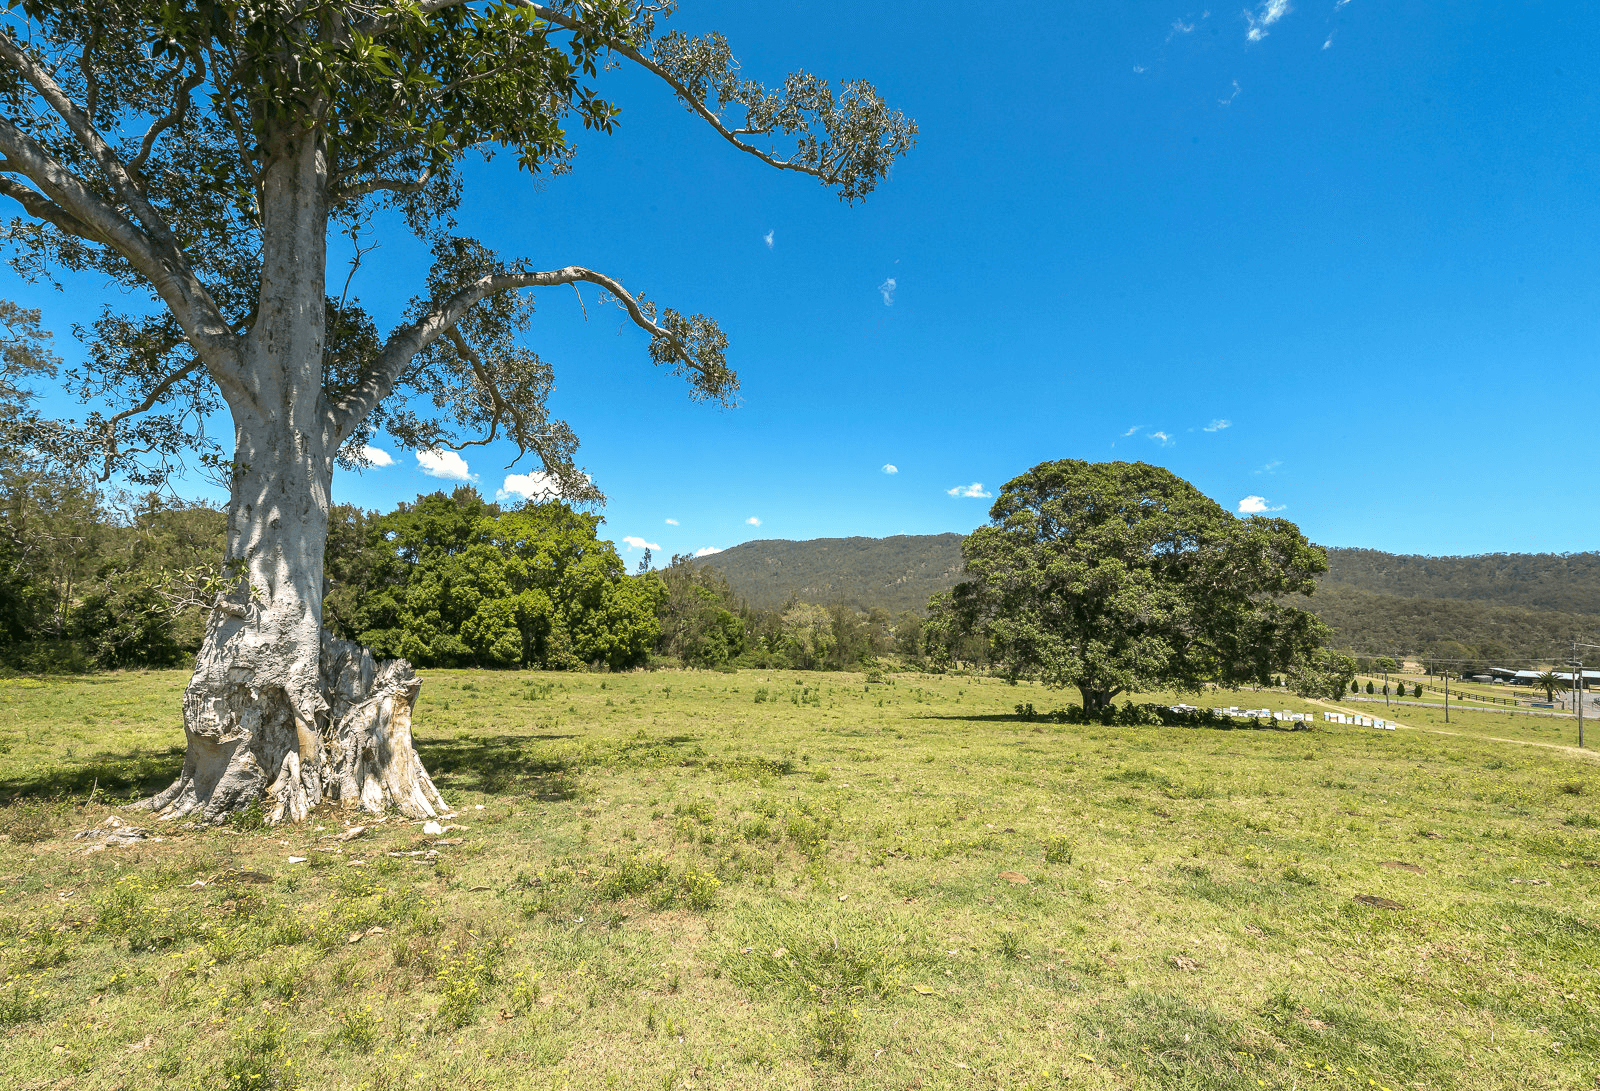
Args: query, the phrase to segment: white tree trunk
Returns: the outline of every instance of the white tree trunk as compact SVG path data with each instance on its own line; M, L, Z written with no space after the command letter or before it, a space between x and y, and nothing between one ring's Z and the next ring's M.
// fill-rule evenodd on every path
M263 186L264 242L261 295L245 358L249 396L230 399L236 442L225 555L248 579L213 613L183 702L187 749L183 773L170 788L142 804L167 819L199 814L215 823L261 799L268 821L301 820L324 799L378 813L390 805L413 817L431 817L447 810L411 745L411 713L420 684L404 660L378 664L360 647L322 632L323 558L327 535L333 460L340 439L322 391L325 318L326 163L316 139L293 133L274 148Z

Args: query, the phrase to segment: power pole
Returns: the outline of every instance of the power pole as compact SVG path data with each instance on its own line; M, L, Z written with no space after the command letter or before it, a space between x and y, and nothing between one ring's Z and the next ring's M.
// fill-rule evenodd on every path
M1444 719L1447 724L1450 722L1449 717L1449 671L1447 669L1442 672L1444 680Z
M1574 690L1577 709L1578 747L1584 749L1584 718L1583 714L1584 696L1584 685L1583 662L1578 650L1580 645L1574 640L1572 648L1572 661L1574 672Z

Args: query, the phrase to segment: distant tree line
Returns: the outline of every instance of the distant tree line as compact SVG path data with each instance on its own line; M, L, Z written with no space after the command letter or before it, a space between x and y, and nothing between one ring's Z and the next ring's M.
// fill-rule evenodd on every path
M950 662L948 648L929 656L921 616L792 599L775 609L756 608L738 599L720 572L680 555L662 569L631 573L611 542L599 537L601 518L557 501L504 508L466 486L417 498L383 514L341 504L333 510L326 556L325 628L422 667L450 667L621 670L644 666L874 670L888 657L903 666ZM203 632L202 587L222 556L224 513L151 495L112 504L90 484L71 477L7 470L0 478L0 666L32 672L180 665L197 651Z

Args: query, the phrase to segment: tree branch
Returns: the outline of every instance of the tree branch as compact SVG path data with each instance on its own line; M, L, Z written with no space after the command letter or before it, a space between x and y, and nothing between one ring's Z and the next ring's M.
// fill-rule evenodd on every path
M181 248L171 229L146 199L124 165L94 126L90 118L30 55L4 35L0 35L0 59L25 79L52 110L64 120L72 134L94 161L121 201L129 207L145 231L166 251L167 260L182 263Z
M138 152L128 165L129 173L142 179L144 166L161 134L182 120L188 109L192 91L205 80L205 66L197 58L193 58L197 69L179 84L174 96L173 109L155 121L146 132ZM173 74L180 70L175 68Z
M50 223L69 234L79 237L99 241L88 226L61 207L37 192L10 178L0 176L0 195L8 196L20 203L29 214L35 218Z
M330 203L335 206L351 201L378 191L388 191L404 194L419 193L427 184L431 177L431 172L425 171L415 179L377 178L354 184L337 190L331 197Z
M652 60L627 43L609 38L604 40L607 47L640 65L667 83L692 110L732 145L777 169L797 171L829 182L836 181L832 173L788 160L779 159L739 139L740 134L757 135L748 129L729 129L713 111L683 83ZM516 0L518 5L532 10L541 18L574 33L590 33L582 22L534 0Z
M470 309L493 294L503 291L589 282L602 287L623 305L634 324L656 338L670 343L693 369L704 370L692 357L686 345L647 314L643 306L614 279L585 267L569 266L561 269L524 273L499 273L482 276L435 306L421 318L395 330L371 364L364 371L350 391L331 408L337 438L341 443L391 392L400 374L413 357L442 336L447 336Z
M244 394L239 372L238 339L201 281L197 278L175 244L163 244L121 214L9 118L0 115L0 150L9 169L34 183L42 197L11 179L0 180L0 190L20 203L32 214L79 238L110 247L131 263L165 302L225 393ZM0 34L0 62L8 62L18 51Z
M121 421L146 412L157 404L173 386L203 366L203 361L197 358L186 366L172 372L153 387L140 404L111 416L104 422L102 444L104 451L103 471L97 479L102 482L108 480L113 468L112 464L117 454L116 429Z

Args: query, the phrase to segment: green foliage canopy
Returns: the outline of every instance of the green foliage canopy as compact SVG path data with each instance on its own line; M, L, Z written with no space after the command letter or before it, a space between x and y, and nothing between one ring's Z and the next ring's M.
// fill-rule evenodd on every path
M1290 594L1311 595L1326 556L1285 519L1257 517L1239 520L1168 470L1142 463L1045 462L1007 483L991 509L991 524L975 531L963 542L967 579L954 590L951 603L958 631L983 633L996 663L1012 677L1035 677L1052 686L1077 686L1087 709L1100 709L1124 689L1170 686L1194 690L1206 682L1270 684L1273 674L1315 654L1328 632L1312 614L1275 601Z
M359 556L328 559L331 577L346 582L330 595L329 622L382 655L401 656L423 665L573 669L596 663L619 670L642 663L661 632L655 613L667 594L662 580L652 572L631 578L612 544L597 537L600 518L555 501L503 512L464 486L449 496L436 492L385 516L363 517L341 512L343 523L361 522L364 542Z

